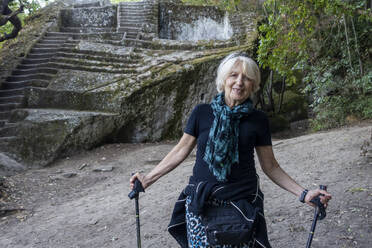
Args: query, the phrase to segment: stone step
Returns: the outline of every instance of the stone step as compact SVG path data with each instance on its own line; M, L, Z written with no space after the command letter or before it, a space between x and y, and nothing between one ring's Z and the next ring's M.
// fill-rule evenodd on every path
M37 74L42 73L53 74L57 74L58 70L57 70L53 68L43 68L37 67L39 68L25 69L18 69L13 71L12 74L12 75L17 76L23 76Z
M133 17L140 18L144 18L148 17L149 18L154 17L154 14L152 13L135 13L129 12L127 13L121 13L120 16L120 20L123 20L127 18Z
M80 50L72 48L62 48L57 54L62 52L80 54L84 54L89 55L106 57L118 59L120 60L123 59L124 61L129 59L133 60L136 59L140 59L143 57L138 54L122 55L115 55L111 53L101 52L97 51L85 50Z
M124 33L126 33L126 38L132 37L136 38L138 33L139 32L130 32L125 29L119 28L118 31Z
M56 57L68 58L81 59L97 61L102 62L111 63L115 63L120 64L120 66L125 63L127 65L131 65L137 63L138 63L139 59L137 58L132 58L134 59L128 58L119 58L121 59L115 58L100 56L98 56L86 54L73 53L65 52L60 52L56 54Z
M128 18L123 18L119 20L120 25L121 24L124 23L128 23L129 25L138 24L142 25L142 23L153 23L154 21L154 19L152 18L147 18L139 17L141 18L130 17L126 17Z
M23 89L26 87L31 87L29 86L36 87L47 87L49 84L49 80L44 80L40 79L38 80L28 80L17 82L4 82L2 85L2 89L5 90L19 89Z
M23 64L19 64L16 68L16 69L21 70L27 70L37 68L48 68L48 62L44 62L46 63L37 63Z
M142 24L144 22L151 23L155 21L155 18L151 16L127 16L120 18L119 23L127 22L134 23L140 23Z
M12 111L0 111L0 119L4 120L8 120L10 118L11 112Z
M48 48L57 49L62 45L65 43L54 43L56 44L50 43L38 43L34 45L33 48L44 48L42 49Z
M81 40L72 39L74 40L69 39L64 42L67 44L75 44L75 45L79 43L80 41Z
M28 53L27 58L32 59L44 59L53 57L55 53L48 53L38 54L30 53L32 54L29 54Z
M21 104L19 103L1 103L0 106L0 111L2 112L6 111L10 111L17 108L21 107Z
M119 29L117 30L125 30L125 32L138 32L140 31L140 27L138 27L124 26L120 25Z
M48 32L45 34L45 38L46 37L50 38L53 37L53 39L59 38L63 38L66 39L73 36L73 33L57 32Z
M22 103L24 98L24 95L14 95L16 96L0 97L0 104L3 103Z
M11 76L7 77L6 82L17 82L31 80L40 80L38 79L45 80L49 80L53 78L54 76L54 74L44 73L38 73L40 74L27 75L15 76Z
M40 54L49 54L54 53L58 51L58 48L32 48L31 51L31 53Z
M137 39L138 33L127 33L126 35L126 39L130 39L135 40ZM136 44L132 45L135 46L135 45Z
M40 64L49 63L47 62L51 59L49 58L25 58L27 59L23 59L21 63L23 65L36 65Z
M131 14L150 14L154 15L157 13L154 10L150 9L133 9L121 8L119 12L120 16L122 15Z
M136 68L140 65L136 64L130 63L117 63L94 60L81 59L73 57L68 58L66 57L56 57L52 63L51 64L53 67L61 69L69 69L64 65L78 65L92 67L96 67L109 68L110 70L114 69L127 70L131 69Z
M140 29L143 23L134 22L130 22L124 21L125 22L120 22L120 26L118 27L123 27L121 26L127 27L138 28Z
M47 45L45 44L58 45L62 44L67 41L65 40L67 39L58 39L50 37L51 38L44 37L46 38L44 38L36 44L43 44Z
M18 89L0 90L0 97L9 97L23 95L24 93L24 88L20 88L22 89ZM2 119L1 117L0 119Z
M56 58L55 61L55 65L59 67L60 69L75 70L85 71L96 72L115 73L120 74L131 74L136 72L136 70L134 69L120 68L120 69L111 67L111 64L105 64L107 65L99 64L95 63L83 62L80 60L66 59L60 58Z
M7 137L0 137L0 143L8 142L11 141L18 140L20 139L15 136L9 136Z
M149 12L151 11L146 12L142 11L141 12L125 11L121 11L119 14L119 19L123 19L127 17L136 16L140 17L147 16L152 16L150 17L156 16L156 13L152 12L154 11Z
M17 124L13 123L5 123L5 125L1 128L0 129L0 137L7 137L16 136L17 132Z
M61 32L76 33L99 33L114 32L116 31L116 27L106 28L85 27L61 27L60 30Z
M78 43L74 42L70 42L63 44L59 49L59 50L63 48L75 48Z

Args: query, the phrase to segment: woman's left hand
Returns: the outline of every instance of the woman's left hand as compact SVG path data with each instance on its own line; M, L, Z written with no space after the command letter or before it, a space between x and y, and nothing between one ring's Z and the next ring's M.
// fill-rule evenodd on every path
M309 190L305 198L305 202L310 205L314 207L316 207L317 206L310 201L317 196L319 196L321 203L325 206L323 207L327 208L329 200L332 198L331 193L330 195L327 191L320 189L317 189L313 190Z

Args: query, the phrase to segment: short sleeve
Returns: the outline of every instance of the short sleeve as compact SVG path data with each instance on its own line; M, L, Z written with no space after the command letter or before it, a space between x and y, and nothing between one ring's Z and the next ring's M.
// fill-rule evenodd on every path
M193 110L187 122L186 126L184 130L184 132L195 137L198 137L198 121L199 105L197 105Z
M272 145L271 135L268 117L267 116L265 113L261 112L261 115L259 119L260 120L259 123L258 133L256 141L256 146L268 146Z

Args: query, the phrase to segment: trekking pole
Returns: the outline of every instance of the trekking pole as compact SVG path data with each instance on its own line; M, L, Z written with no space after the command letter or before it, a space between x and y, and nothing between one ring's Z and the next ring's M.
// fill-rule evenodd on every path
M320 201L320 200L319 196L316 197L311 200L312 204L313 203L317 206L314 211L314 216L311 228L307 242L306 248L310 248L314 234L318 218L320 221L326 217L326 212L324 206ZM323 185L319 185L320 189L325 190L327 190L327 186Z
M136 219L137 237L137 247L140 248L141 248L140 226L139 209L139 194L140 192L144 192L144 189L141 183L137 178L134 183L134 187L132 191L128 194L128 197L132 200L134 197L135 201L135 205Z

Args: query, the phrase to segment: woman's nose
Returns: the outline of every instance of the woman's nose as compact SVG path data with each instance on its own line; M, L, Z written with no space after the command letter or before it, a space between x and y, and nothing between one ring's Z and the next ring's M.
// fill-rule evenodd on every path
M239 75L237 78L236 83L241 84L243 84L243 79L242 75Z

